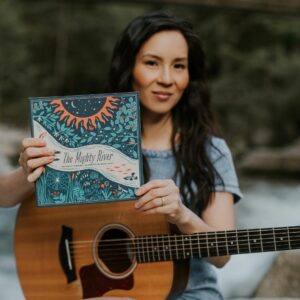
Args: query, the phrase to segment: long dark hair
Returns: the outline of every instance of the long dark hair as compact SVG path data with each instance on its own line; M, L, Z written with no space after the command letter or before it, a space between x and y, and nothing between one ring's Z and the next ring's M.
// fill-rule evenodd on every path
M207 86L206 73L205 57L199 37L193 30L192 25L185 20L176 17L164 12L152 12L136 18L126 27L116 44L113 52L107 92L126 92L132 90L132 72L134 65L136 56L142 45L154 34L161 31L170 30L175 30L181 32L187 41L189 51L188 56L188 66L190 82L182 98L172 110L173 127L172 140L172 148L176 161L176 172L175 176L179 176L180 180L180 190L184 203L193 209L200 212L204 210L210 202L214 189L214 184L215 176L218 176L207 154L207 148L212 136L217 134L215 123L210 107L210 100L209 91ZM144 157L145 167L145 179L149 178L149 169ZM180 144L176 147L174 138L179 134L180 140Z

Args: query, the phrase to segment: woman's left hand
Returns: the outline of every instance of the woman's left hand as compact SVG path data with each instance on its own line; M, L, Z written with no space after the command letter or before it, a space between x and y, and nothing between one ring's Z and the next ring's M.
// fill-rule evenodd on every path
M140 212L144 214L165 214L168 222L175 224L183 218L186 208L181 200L179 189L176 185L173 180L152 180L142 186L136 191L136 195L141 197L139 199L135 204L135 208Z

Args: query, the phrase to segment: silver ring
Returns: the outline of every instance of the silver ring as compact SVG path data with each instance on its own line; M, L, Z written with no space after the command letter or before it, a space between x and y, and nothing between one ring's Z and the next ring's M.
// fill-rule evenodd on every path
M163 208L165 200L164 197L161 197L161 205Z

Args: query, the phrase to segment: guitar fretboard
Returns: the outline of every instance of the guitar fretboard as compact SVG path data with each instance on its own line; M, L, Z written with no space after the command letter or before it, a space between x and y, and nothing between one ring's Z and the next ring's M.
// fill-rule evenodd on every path
M140 263L151 262L186 259L204 257L222 256L240 254L276 251L291 250L300 248L300 226L295 226L291 227L285 227L239 230L221 231L213 232L199 233L188 235L164 235L142 236L136 237L134 242L137 261Z

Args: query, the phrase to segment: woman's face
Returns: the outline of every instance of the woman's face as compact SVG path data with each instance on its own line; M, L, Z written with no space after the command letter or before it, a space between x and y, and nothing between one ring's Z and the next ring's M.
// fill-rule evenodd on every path
M183 35L177 31L161 31L150 37L142 46L136 57L135 63L133 69L133 89L140 92L140 100L143 107L144 111L156 114L166 114L179 102L189 82L188 59L188 45Z

